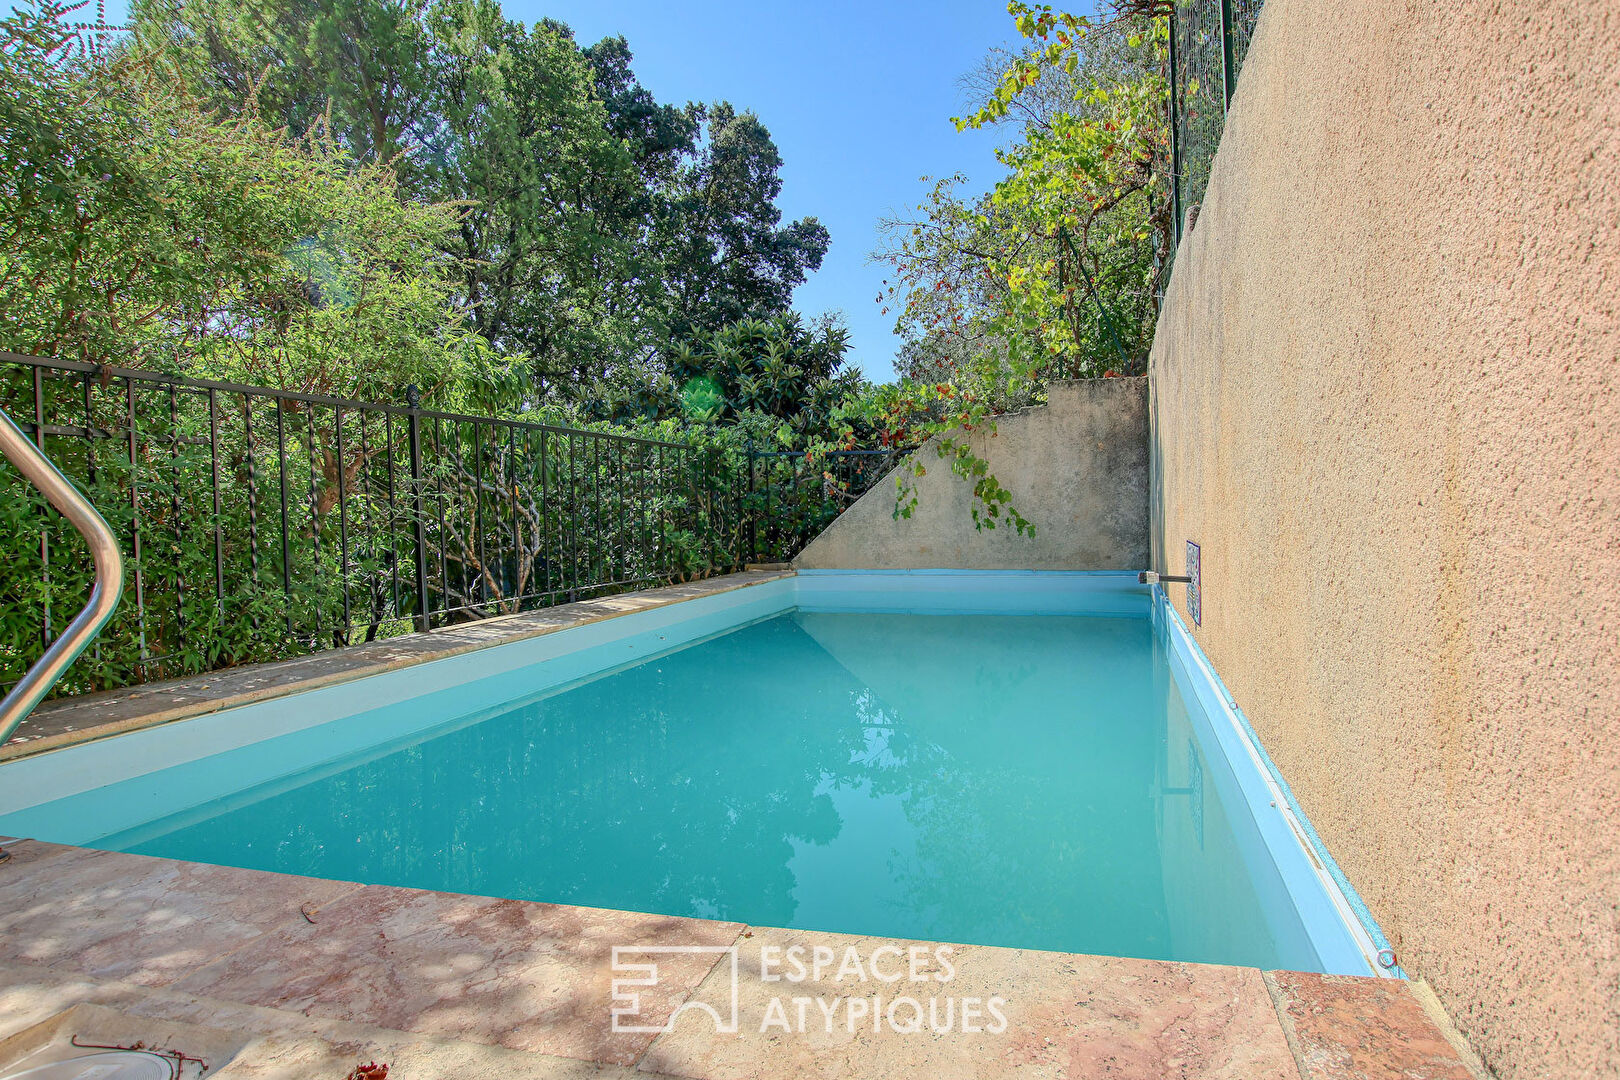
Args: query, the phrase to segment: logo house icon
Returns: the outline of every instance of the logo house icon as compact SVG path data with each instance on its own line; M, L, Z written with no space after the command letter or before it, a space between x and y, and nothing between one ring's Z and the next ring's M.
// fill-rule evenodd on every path
M611 983L611 1030L616 1033L666 1033L673 1030L680 1015L687 1010L699 1010L709 1013L715 1024L716 1033L724 1034L737 1033L739 1024L738 952L736 946L674 945L650 945L646 946L613 946L611 960L614 977ZM659 965L653 957L701 954L727 957L730 990L728 1015L707 1002L688 1000L679 1005L662 1025L636 1024L641 1018L643 989L658 986L660 979Z

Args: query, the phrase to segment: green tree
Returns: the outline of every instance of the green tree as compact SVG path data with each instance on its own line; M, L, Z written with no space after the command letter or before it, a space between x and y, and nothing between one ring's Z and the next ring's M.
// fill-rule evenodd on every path
M821 264L828 233L813 217L783 225L779 208L781 157L761 121L728 105L662 105L635 79L628 42L614 37L581 49L566 25L547 19L529 28L507 18L492 0L141 0L135 10L139 40L169 56L206 107L226 116L250 109L296 136L317 129L343 147L358 166L391 161L401 177L400 199L457 204L465 216L446 249L462 269L460 296L474 327L498 353L530 356L537 396L576 398L656 374L672 346L742 319L770 317L790 310L793 289Z
M1031 403L1038 388L1029 372L1011 363L1003 319L1010 303L1007 277L995 271L996 264L1014 262L1041 241L1016 227L986 194L970 200L959 193L965 179L955 175L937 182L914 215L881 222L888 243L875 256L891 264L895 282L884 281L884 313L895 310L902 344L894 365L902 381L926 384L953 383L973 388L999 411Z
M639 82L632 69L633 55L625 37L606 38L582 51L594 71L596 94L607 110L609 132L627 144L649 195L667 191L683 161L693 153L702 124L703 108L691 103L681 107L659 103Z
M430 44L423 29L427 0L135 0L131 19L139 47L164 52L207 108L229 116L253 99L260 115L297 137L318 129L339 141L359 162L392 161L409 170L409 161L398 160L404 151L421 142L432 125L426 85Z
M858 370L843 367L849 332L834 319L826 318L809 327L794 313L765 318L739 320L673 350L669 363L671 378L680 391L682 409L688 417L710 423L729 421L749 412L783 422L782 442L800 446L814 434L827 430L835 409L864 385Z
M645 291L633 264L639 230L634 217L600 212L600 207L632 201L641 185L629 147L609 133L607 110L595 94L595 71L566 34L547 24L530 29L506 19L492 0L449 0L433 9L435 134L426 147L423 187L435 199L462 204L464 212L451 249L462 269L462 299L478 332L501 352L523 352L532 358L539 389L572 392L602 372L604 366L646 348L657 324L643 321L635 302Z
M479 0L444 0L425 15L427 108L381 115L430 117L364 131L352 106L269 73L244 101L199 93L196 58L162 37L144 36L101 54L82 50L59 4L43 3L0 19L0 206L0 349L269 385L326 396L399 401L402 385L417 383L427 403L457 411L579 423L591 405L536 400L531 343L550 386L634 385L646 373L658 399L621 417L678 447L435 419L426 447L408 447L404 425L352 407L226 391L201 395L155 382L35 373L23 365L0 365L0 405L16 416L42 409L50 453L106 513L131 556L130 590L99 653L76 664L67 692L188 673L408 631L421 614L406 552L418 536L432 567L419 584L428 605L456 618L711 572L757 554L788 554L835 511L834 484L774 455L756 473L749 441L795 442L841 407L843 333L779 318L714 330L703 342L728 401L721 417L686 418L671 375L654 221L636 207L670 205L686 160L682 121L635 90L625 54L590 59L556 26L519 27ZM17 678L48 635L49 614L81 600L89 585L82 542L16 473L0 476L0 682ZM412 523L409 499L395 499L401 464L419 455L434 511ZM744 511L761 506L756 477L772 492L773 526L756 536ZM399 157L381 144L421 136L404 182ZM597 95L604 67L613 78L612 108Z
M876 256L892 264L896 278L890 296L914 353L927 362L962 354L962 341L982 342L1011 368L1012 382L1037 388L1046 377L1135 373L1143 371L1156 313L1155 272L1169 251L1168 148L1162 69L1166 22L1131 5L1100 21L1013 2L1009 7L1028 43L1020 52L997 50L967 84L983 98L980 108L957 122L959 128L1002 126L1013 136L997 154L1009 172L985 198L963 200L949 183L937 187L916 217L889 222L888 241Z
M1143 372L1156 314L1155 270L1168 248L1168 135L1161 63L1168 32L1166 20L1125 8L1104 22L1014 1L1008 8L1031 47L1012 62L980 110L956 122L962 130L1005 121L1017 103L1034 98L1019 140L998 154L1010 173L994 189L990 202L1016 228L1045 242L1012 258L991 259L990 270L1007 278L1006 337L1012 355L1031 367L1051 365L1064 375ZM1071 92L1067 108L1053 107L1051 86L1067 80Z
M358 164L320 128L296 138L274 130L251 111L225 121L201 109L158 57L126 49L104 64L73 61L60 6L44 5L0 21L0 122L6 137L0 164L0 196L13 213L0 243L0 338L13 351L135 366L155 366L315 392L393 397L406 382L419 382L430 395L452 392L464 364L481 370L490 359L454 305L455 267L443 252L458 216L452 208L399 199L394 172L384 163Z
M781 225L781 212L775 202L782 189L780 154L759 117L722 102L702 110L705 130L700 149L680 170L669 191L670 213L661 216L658 255L672 294L671 333L676 342L717 330L740 319L765 317L790 310L793 290L819 267L831 241L827 230L812 216Z
M962 197L956 177L937 184L915 216L887 222L886 243L874 256L890 265L894 275L880 299L892 305L903 340L900 384L876 389L851 410L875 427L882 442L912 447L934 437L937 455L974 487L974 519L982 528L1008 522L1020 533L1031 530L981 459L954 432L993 424L996 413L1040 399L1049 378L1135 374L1144 371L1156 315L1155 274L1168 249L1168 138L1162 65L1168 29L1158 0L1118 0L1110 17L1098 20L1014 1L1007 6L1027 44L1016 52L997 51L967 84L983 98L979 109L956 121L959 129L1005 125L1012 137L997 153L1008 173L982 198ZM916 494L902 472L896 514L909 516ZM914 454L909 475L919 475L926 465Z

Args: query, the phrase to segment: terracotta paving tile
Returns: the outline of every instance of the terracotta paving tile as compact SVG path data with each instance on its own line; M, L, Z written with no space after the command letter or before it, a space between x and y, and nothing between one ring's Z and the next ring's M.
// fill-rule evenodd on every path
M0 864L0 959L33 962L61 970L155 986L165 986L291 919L301 922L299 906L317 907L358 888L354 884L25 841L12 848L13 858Z
M357 1056L353 1046L334 1046L315 1039L290 1039L266 1038L249 1045L217 1075L218 1080L340 1080L361 1063L371 1062L390 1065L389 1075L404 1080L642 1080L627 1068L468 1044L439 1045L408 1043L403 1046L368 1046Z
M928 944L773 929L747 931L737 924L349 884L24 841L0 869L0 970L52 972L50 978L123 980L86 985L79 997L179 1021L238 1029L252 1010L265 1034L297 1042L263 1059L270 1075L291 1076L329 1052L298 1040L341 1033L263 1022L264 1016L307 1017L302 1023L368 1025L364 1038L336 1038L340 1056L385 1043L401 1055L409 1048L386 1031L461 1042L410 1049L467 1076L546 1076L604 1076L618 1066L706 1080L756 1076L963 1080L1018 1072L1029 1077L1284 1080L1474 1080L1472 1074L1404 982L967 946L951 946L948 974ZM613 983L613 946L705 946L710 952L634 954L627 962L657 962L658 982L639 991L638 1033L612 1031ZM830 963L818 982L763 978L761 956L793 947L827 949ZM0 988L1 1010L26 1026L58 1012L68 1001L45 985L12 1002ZM887 982L868 971L840 979L839 966L849 948L863 967L887 945ZM736 1031L718 1031L711 1015L732 1016L732 962L723 950L736 943ZM469 1043L518 1052L522 1062L468 1059ZM896 1007L899 1028L916 1016L922 1031L896 1030L885 1010L899 996L919 1002ZM914 982L902 950L921 949ZM936 1033L924 1020L930 1005L945 1019ZM975 1028L964 1026L968 1000L979 1003Z
M1275 971L1267 976L1277 994L1278 1010L1291 1041L1297 1051L1302 1076L1307 1080L1473 1080L1473 1075L1427 1015L1404 981Z
M852 945L864 964L879 946L903 942L760 928L739 943L739 1014L737 1032L717 1035L712 1017L691 1007L680 1014L672 1032L659 1036L639 1065L644 1070L715 1080L749 1077L919 1078L953 1080L1019 1075L1077 1080L1203 1078L1242 1080L1299 1080L1295 1065L1261 975L1257 970L954 945L951 978L932 960L919 969L925 981L913 982L906 959L897 982L837 980L829 969L820 982L765 981L761 971L762 948L831 946L840 961ZM897 1031L888 1025L887 1010L897 997L911 997L936 1010L916 1033ZM993 1015L982 1016L985 1031L964 1031L962 1005L966 999L1004 998L1005 1030L995 1034ZM692 999L725 1012L730 1007L730 965L717 965ZM878 1031L869 1013L850 1026L847 998L884 998ZM812 998L801 1034L795 997ZM914 1013L903 1004L894 1013L901 1028ZM895 976L893 954L879 961ZM928 1030L936 1019L949 1034ZM830 1031L824 1008L834 1009ZM772 999L781 1000L781 1013L773 1012ZM778 1015L794 1030L783 1032Z
M742 930L740 924L371 886L322 910L316 922L285 927L184 980L178 988L199 994L323 1017L609 1063L634 1064L654 1035L613 1032L610 1022L613 946L666 944L728 946ZM660 1025L708 973L716 953L660 957L661 983L643 994L644 1011L651 1025Z
M157 988L54 972L40 966L0 963L0 1064L20 1031L45 1024L59 1024L64 1016L90 1008L119 1019L115 1025L73 1024L69 1030L91 1041L131 1043L168 1025L193 1025L232 1033L243 1048L219 1076L283 1080L340 1080L354 1065L370 1061L387 1062L397 1080L633 1080L645 1076L629 1068L319 1018ZM169 1047L199 1054L203 1047L168 1042Z

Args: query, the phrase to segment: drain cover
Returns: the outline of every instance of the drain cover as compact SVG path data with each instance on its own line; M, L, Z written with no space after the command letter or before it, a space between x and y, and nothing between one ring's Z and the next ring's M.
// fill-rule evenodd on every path
M143 1051L120 1050L88 1055L38 1066L0 1076L0 1080L174 1080L176 1074L172 1061L168 1058Z

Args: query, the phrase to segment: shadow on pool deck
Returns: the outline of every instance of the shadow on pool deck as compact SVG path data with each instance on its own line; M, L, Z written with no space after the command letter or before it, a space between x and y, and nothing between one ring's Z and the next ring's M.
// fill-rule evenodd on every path
M1403 982L973 946L953 946L950 979L936 962L919 968L922 983L836 982L830 969L818 983L762 979L761 955L765 949L820 945L870 958L879 946L913 944L645 914L370 886L24 841L0 868L0 1068L12 1044L78 1005L81 1041L132 1041L143 1026L188 1025L244 1036L221 1076L340 1078L355 1063L389 1061L395 1077L752 1077L914 1077L947 1080L1021 1074L1040 1077L1469 1080L1474 1075L1426 1013L1415 988ZM683 1005L702 1002L728 1015L733 986L728 946L737 949L738 1030L720 1035L709 1012L686 1007L670 1033L613 1031L613 978L613 948L658 945L706 946L710 951L658 955L658 985L642 986L635 1026L661 1028ZM850 1023L847 998L954 1000L1001 998L1006 1030L993 1034L994 1013L982 1014L983 1032L965 1031L959 1012L948 1034L903 1033L868 1016ZM795 998L805 999L806 1032L784 1031L775 1015L797 1027Z

